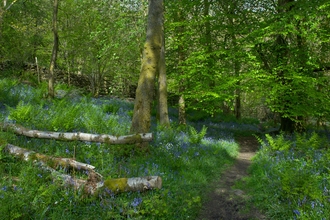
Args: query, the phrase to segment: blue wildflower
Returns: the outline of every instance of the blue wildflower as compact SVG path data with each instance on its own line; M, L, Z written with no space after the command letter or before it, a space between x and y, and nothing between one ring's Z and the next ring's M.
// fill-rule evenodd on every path
M134 208L141 204L142 202L142 198L134 198L133 202L131 204Z
M313 201L312 200L311 205L312 209L316 208L315 207L315 202Z
M300 212L297 210L293 210L293 211L296 215L300 216Z

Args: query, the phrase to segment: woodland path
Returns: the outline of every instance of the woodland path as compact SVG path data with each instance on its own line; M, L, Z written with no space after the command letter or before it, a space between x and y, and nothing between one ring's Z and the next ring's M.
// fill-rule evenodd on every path
M247 200L247 196L243 190L245 189L234 189L232 188L237 181L248 175L247 169L251 163L251 159L255 154L258 149L259 144L255 137L241 137L237 140L240 146L240 152L234 164L223 172L221 179L215 182L214 189L209 193L207 202L203 205L202 210L197 220L248 220L253 219L257 220L266 218L255 209L253 207L249 207ZM244 184L241 188L244 188Z

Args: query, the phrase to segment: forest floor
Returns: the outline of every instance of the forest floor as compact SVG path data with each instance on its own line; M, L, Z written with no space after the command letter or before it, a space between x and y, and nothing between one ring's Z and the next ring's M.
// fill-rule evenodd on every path
M251 163L251 159L255 154L258 149L259 144L255 137L241 137L237 139L240 146L239 154L234 164L226 169L221 176L221 179L214 182L213 190L208 194L206 204L203 204L202 210L198 218L200 220L236 220L265 219L267 218L263 215L248 202L248 197L244 189L244 180L239 187L234 187L237 182L248 175L248 168Z

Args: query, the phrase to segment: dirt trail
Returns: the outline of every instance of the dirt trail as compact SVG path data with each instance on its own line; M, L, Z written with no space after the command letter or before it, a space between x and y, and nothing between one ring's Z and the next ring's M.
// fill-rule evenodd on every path
M216 185L213 191L208 196L209 200L204 204L198 220L236 220L263 219L267 219L253 208L247 206L247 201L246 203L247 196L243 190L237 189L232 189L235 183L235 182L248 175L247 170L251 163L251 159L255 154L257 150L259 145L257 141L254 137L244 137L237 139L240 146L240 151L236 161L234 165L230 167L221 175L221 179L215 183Z

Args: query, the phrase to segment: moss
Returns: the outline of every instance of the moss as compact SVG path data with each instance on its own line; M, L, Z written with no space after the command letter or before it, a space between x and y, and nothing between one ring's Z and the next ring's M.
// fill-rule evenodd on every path
M109 189L113 192L117 193L118 192L122 192L126 191L128 186L127 185L127 178L119 178L117 179L108 179L104 181L104 186Z
M137 134L135 135L133 135L125 137L126 142L127 141L126 143L130 144L139 143L143 142L141 135Z
M104 140L104 142L108 144L112 144L112 142L110 138L109 137L105 137Z

